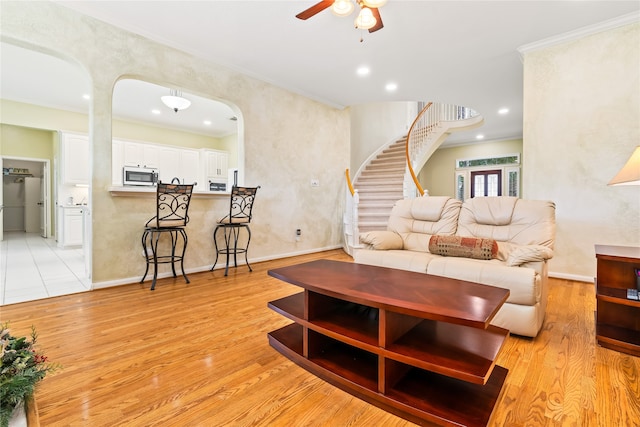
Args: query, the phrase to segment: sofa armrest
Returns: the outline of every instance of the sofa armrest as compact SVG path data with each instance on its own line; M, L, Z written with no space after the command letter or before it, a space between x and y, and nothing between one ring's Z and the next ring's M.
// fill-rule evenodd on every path
M360 242L368 246L368 248L376 250L384 250L403 249L403 241L400 235L394 232L390 231L377 230L375 231L366 232L360 234Z
M553 257L553 250L543 245L513 245L510 250L506 262L507 266L519 266L528 262L532 262L545 261Z

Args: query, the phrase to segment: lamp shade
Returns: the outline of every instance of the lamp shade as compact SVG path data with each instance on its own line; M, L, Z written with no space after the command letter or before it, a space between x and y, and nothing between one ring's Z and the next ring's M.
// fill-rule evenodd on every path
M161 101L168 107L172 109L177 113L178 111L183 110L187 108L191 105L191 101L181 96L183 94L176 90L170 90L170 95L164 96L161 97Z
M361 11L355 21L355 28L362 29L366 30L372 28L376 25L377 21L370 9L366 7L362 7Z
M351 0L336 0L333 4L331 8L332 11L335 15L343 17L343 16L347 16L352 13L355 7Z
M626 163L618 173L607 185L640 185L640 146L637 146L631 156Z
M365 6L369 7L370 8L378 8L384 6L387 2L387 0L362 0Z

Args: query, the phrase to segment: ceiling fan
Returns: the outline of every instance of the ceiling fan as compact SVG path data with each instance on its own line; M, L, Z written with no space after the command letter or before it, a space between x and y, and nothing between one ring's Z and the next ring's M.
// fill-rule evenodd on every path
M359 29L365 29L372 33L383 28L383 23L380 15L379 8L385 4L387 0L355 0L360 7L360 11L355 21L355 27ZM352 13L355 7L351 0L323 0L296 15L298 19L305 20L330 7L333 13L339 16L347 16Z

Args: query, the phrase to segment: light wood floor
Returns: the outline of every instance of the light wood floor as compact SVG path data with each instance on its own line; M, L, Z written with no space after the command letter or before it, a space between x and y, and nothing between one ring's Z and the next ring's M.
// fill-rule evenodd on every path
M153 292L148 290L149 282L0 307L0 320L9 321L14 334L28 334L32 323L38 329L40 346L52 360L61 363L65 368L41 382L36 394L41 426L373 426L397 427L414 425L363 402L309 374L269 347L266 333L290 322L267 308L267 302L300 291L295 287L267 276L268 269L321 258L352 260L340 250L329 252L255 264L252 274L244 266L230 272L227 279L220 270L190 275L190 286L179 279L161 279ZM548 309L542 332L535 340L510 336L497 363L509 369L505 387L493 415L492 426L640 426L640 359L596 346L594 335L594 290L592 284L552 279Z

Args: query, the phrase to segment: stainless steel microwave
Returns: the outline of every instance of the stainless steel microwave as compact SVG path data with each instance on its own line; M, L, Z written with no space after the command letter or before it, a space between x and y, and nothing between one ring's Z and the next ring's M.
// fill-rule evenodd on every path
M124 166L123 169L123 185L128 186L155 186L158 181L158 169L154 168L147 168Z
M219 191L223 192L227 190L227 185L226 181L222 180L209 180L209 191Z

